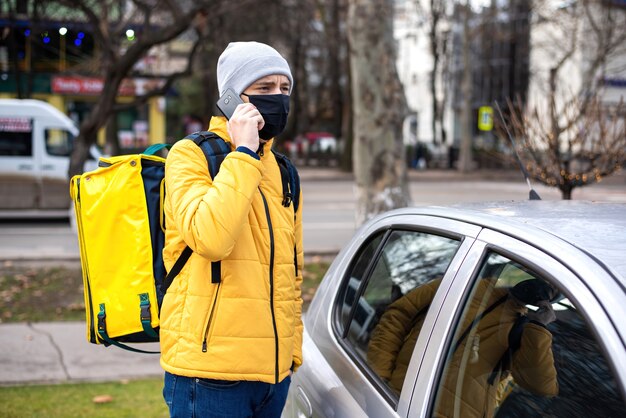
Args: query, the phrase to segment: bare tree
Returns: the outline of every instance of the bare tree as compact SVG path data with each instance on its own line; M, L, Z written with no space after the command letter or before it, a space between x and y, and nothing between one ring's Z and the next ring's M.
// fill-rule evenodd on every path
M598 181L620 169L626 160L626 135L624 121L626 114L623 92L621 98L611 97L605 83L606 75L617 72L615 65L626 57L626 9L601 0L588 0L570 4L566 9L536 8L535 30L538 39L533 46L542 57L533 74L535 90L531 94L532 104L525 108L518 104L508 104L513 134L523 143L522 157L531 175L543 183L560 189L564 199L570 199L574 188ZM575 74L581 74L577 83ZM546 25L545 30L537 25Z
M95 142L98 130L104 126L112 113L121 109L144 103L150 98L164 94L176 78L191 73L190 63L184 71L170 75L162 86L139 97L132 103L117 104L116 100L119 88L124 78L130 74L135 66L152 47L172 41L187 30L203 24L209 19L216 19L229 8L244 6L246 2L237 2L236 6L230 6L225 2L202 0L191 2L179 2L168 0L134 0L127 2L116 0L54 0L47 3L47 7L64 6L81 15L92 28L92 32L100 54L96 59L105 87L99 96L90 114L83 120L70 161L69 176L80 172L87 157L89 146ZM138 26L142 29L134 42L124 46L124 33L129 26ZM198 40L190 52L190 62L199 43L202 36L198 36Z
M448 69L446 64L448 51L449 39L449 32L446 28L446 20L450 17L448 16L451 0L428 0L428 8L423 7L422 0L416 0L416 6L418 11L426 21L428 26L428 33L429 49L433 59L431 73L429 82L430 92L432 99L432 115L431 126L433 134L433 142L436 144L445 144L447 141L447 134L444 122L445 114L446 86L445 86L447 73Z
M347 34L346 27L348 0L315 0L318 16L323 28L323 35L320 44L325 61L321 68L324 81L316 96L315 105L316 112L309 117L317 121L323 120L333 134L342 141L343 153L340 157L340 167L349 172L352 168L352 122L351 89Z
M352 85L354 125L354 169L357 199L357 223L361 223L376 214L391 209L406 206L410 201L407 179L402 132L402 122L408 111L406 100L396 69L396 48L393 36L393 0L350 0L348 12L348 29Z
M600 181L605 177L620 171L626 162L626 125L624 121L626 114L626 107L623 101L614 106L606 106L597 98L590 99L586 98L569 104L560 118L560 124L573 126L566 132L560 132L558 136L553 135L555 128L537 107L530 112L521 112L516 110L517 106L509 105L511 130L518 141L518 152L530 175L541 183L560 189L563 199L571 199L573 189Z
M469 0L465 0L462 10L462 25L463 29L462 42L462 64L463 66L461 84L461 90L463 103L461 109L461 136L458 166L458 170L465 173L470 171L473 165L472 148L472 134L473 130L471 125L472 117L472 69L470 60L472 32L470 26L471 9Z
M278 29L274 35L275 40L283 41L289 53L288 59L296 88L292 91L290 117L285 131L281 134L279 139L293 140L297 135L309 130L311 121L314 117L310 112L309 105L311 98L311 93L308 87L310 83L310 72L307 67L309 62L310 51L316 48L319 35L313 26L315 11L318 6L318 0L282 0L278 12L275 28ZM291 36L285 37L285 33L289 33Z

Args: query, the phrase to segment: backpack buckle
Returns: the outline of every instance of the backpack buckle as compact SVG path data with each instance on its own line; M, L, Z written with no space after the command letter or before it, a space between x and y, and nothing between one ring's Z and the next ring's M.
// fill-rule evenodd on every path
M290 193L285 193L282 203L283 206L285 207L289 207L292 202L293 198L292 194Z
M106 333L106 314L105 305L106 304L102 303L99 306L99 311L97 315L97 325L98 331L105 331Z
M140 308L140 320L143 321L151 321L150 306L150 304L145 304L147 305L141 305Z

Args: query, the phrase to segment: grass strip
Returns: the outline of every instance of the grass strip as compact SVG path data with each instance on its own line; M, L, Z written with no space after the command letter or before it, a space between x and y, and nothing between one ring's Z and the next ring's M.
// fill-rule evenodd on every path
M163 380L159 378L133 381L125 381L105 383L41 385L14 387L0 387L0 416L6 418L51 417L83 417L104 418L169 417L167 407L162 397Z

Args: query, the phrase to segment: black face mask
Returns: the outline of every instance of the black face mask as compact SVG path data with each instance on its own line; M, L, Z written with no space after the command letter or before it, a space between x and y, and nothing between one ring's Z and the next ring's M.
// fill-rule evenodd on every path
M265 123L263 128L259 132L259 138L266 140L273 138L283 132L286 125L289 111L289 102L290 96L282 94L260 95L248 95L243 93L258 110L263 118Z

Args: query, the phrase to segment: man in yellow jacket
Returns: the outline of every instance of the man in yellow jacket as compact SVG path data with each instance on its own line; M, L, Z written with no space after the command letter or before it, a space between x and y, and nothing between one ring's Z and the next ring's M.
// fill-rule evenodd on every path
M272 139L284 129L289 109L289 95L293 87L293 80L287 61L270 46L255 42L236 42L230 44L219 58L217 69L219 95L231 88L245 103L238 105L229 121L222 117L212 117L209 129L231 144L232 151L226 156L215 178L211 178L203 151L191 140L180 141L173 146L166 160L165 182L166 194L165 207L166 239L163 254L168 272L187 245L194 252L165 295L160 316L161 364L165 371L164 396L172 417L278 417L284 405L291 375L302 363L301 287L303 258L301 204L294 213L294 204L284 207L281 174L274 154L270 151ZM220 272L212 272L212 262L220 261Z

